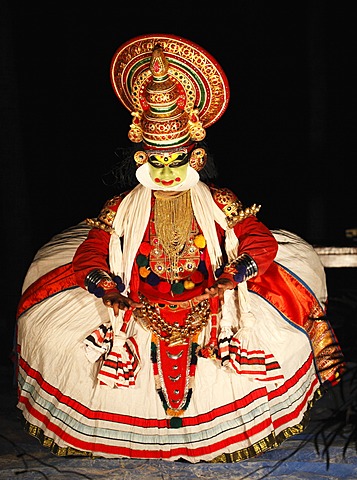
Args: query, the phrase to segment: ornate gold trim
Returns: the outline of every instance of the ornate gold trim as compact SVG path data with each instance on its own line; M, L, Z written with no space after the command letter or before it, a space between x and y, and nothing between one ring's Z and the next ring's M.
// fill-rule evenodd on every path
M226 215L226 219L229 227L231 228L241 221L250 216L256 216L256 215L259 211L261 207L262 206L254 204L250 207L246 207L248 208L238 210L238 209L231 208L229 214L225 212L228 207L225 207L223 210ZM235 205L233 205L228 206L231 207Z
M93 219L87 218L86 221L87 224L94 228L98 228L103 230L111 234L114 233L115 230L111 227L102 222L97 219Z

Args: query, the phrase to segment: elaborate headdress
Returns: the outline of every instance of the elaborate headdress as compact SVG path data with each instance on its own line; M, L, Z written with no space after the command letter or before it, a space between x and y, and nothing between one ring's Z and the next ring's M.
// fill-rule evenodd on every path
M115 93L123 104L131 113L133 118L128 137L133 142L143 142L144 149L157 150L181 148L204 139L205 129L217 121L226 110L229 99L229 86L226 76L217 61L205 50L191 41L169 34L150 34L136 37L120 46L113 57L111 65L111 80Z

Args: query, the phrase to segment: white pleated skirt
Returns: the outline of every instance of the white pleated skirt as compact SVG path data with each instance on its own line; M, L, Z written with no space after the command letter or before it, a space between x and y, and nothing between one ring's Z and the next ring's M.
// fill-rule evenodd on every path
M38 303L19 316L17 328L18 353L18 408L22 411L28 431L58 455L85 455L115 458L161 459L171 461L182 459L192 462L207 461L240 461L276 447L287 438L302 431L306 424L308 412L317 396L321 384L315 365L310 339L303 329L293 324L275 308L258 295L249 292L250 307L255 319L251 333L264 351L269 352L279 364L281 377L279 381L258 378L222 367L219 360L208 358L198 358L191 400L179 428L172 428L156 390L151 354L151 333L136 321L130 322L129 334L135 338L140 358L140 367L134 386L113 388L100 384L97 377L102 361L91 362L87 356L84 341L99 325L110 321L108 310L101 301L80 288L76 287L56 294ZM280 247L276 260L290 269L304 282L322 304L326 301L326 286L324 269L312 247L294 234L283 231L274 231ZM85 237L88 227L82 223L55 237L39 251L25 279L24 288L53 268L70 261L75 248Z

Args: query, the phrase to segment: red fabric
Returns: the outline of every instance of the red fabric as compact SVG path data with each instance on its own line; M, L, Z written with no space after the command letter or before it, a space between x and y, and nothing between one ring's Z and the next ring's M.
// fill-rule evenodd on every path
M278 244L274 236L268 228L254 216L250 216L237 224L234 228L236 234L239 241L238 255L247 254L254 260L257 265L259 275L263 275L275 258L278 250Z
M109 248L110 234L103 230L96 228L92 228L89 232L87 238L78 248L73 258L72 264L78 285L85 289L84 282L86 277L93 269L101 269L109 273L108 257L109 253Z
M304 285L285 269L280 265L274 262L265 273L263 276L260 275L247 282L249 290L258 294L264 298L286 316L286 317L297 325L304 327L313 312L315 317L317 312L319 317L323 316L324 312L314 295Z
M278 245L273 235L267 227L253 216L251 216L238 223L234 229L239 241L238 255L245 253L251 256L258 266L258 270L260 275L264 273L273 261L277 253ZM84 288L84 281L89 272L94 269L102 269L109 272L109 268L108 261L110 234L98 228L93 228L89 233L87 239L80 245L75 254L73 260L73 267L78 285ZM225 232L221 227L217 226L217 233L222 244ZM196 291L190 291L188 295L184 295L185 299L198 294Z
M54 294L65 289L77 286L85 288L84 281L89 272L95 269L102 269L109 272L109 267L108 263L110 234L102 229L92 228L89 233L87 239L80 245L75 253L72 263L56 268L39 279L24 292L19 304L17 316L22 313L33 305ZM239 240L239 247L237 255L246 253L252 257L257 264L260 275L265 272L274 260L278 246L276 241L269 229L263 224L257 220L255 216L251 216L238 223L234 228L236 234ZM177 300L187 300L201 293L207 285L213 283L212 271L206 248L204 250L204 258L209 275L208 281L202 283L199 287L181 294ZM155 288L143 283L140 288L144 286L143 293L150 298L166 295ZM135 263L131 283L131 289L136 298L139 288L139 277ZM225 231L217 225L217 233L222 244L223 242ZM121 200L118 196L118 202L112 202L110 208L116 211Z
M73 271L72 264L67 264L52 270L39 278L39 279L29 286L23 294L20 300L17 311L17 317L34 305L51 296L64 290L78 286L76 282L75 276Z

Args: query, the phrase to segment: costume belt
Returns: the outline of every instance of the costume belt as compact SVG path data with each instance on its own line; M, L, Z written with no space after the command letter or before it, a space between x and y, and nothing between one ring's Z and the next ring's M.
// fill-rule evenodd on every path
M195 305L188 302L181 302L181 304L166 304L162 306L158 304L151 304L144 296L140 295L140 301L144 306L135 309L135 318L141 322L149 329L160 339L164 341L170 346L186 343L187 339L190 339L200 332L208 323L210 316L210 306L208 300L204 300ZM187 315L183 325L179 325L178 321L171 324L161 316L160 311L166 308L176 311L181 310L187 310ZM184 309L182 304L187 304L187 308Z

